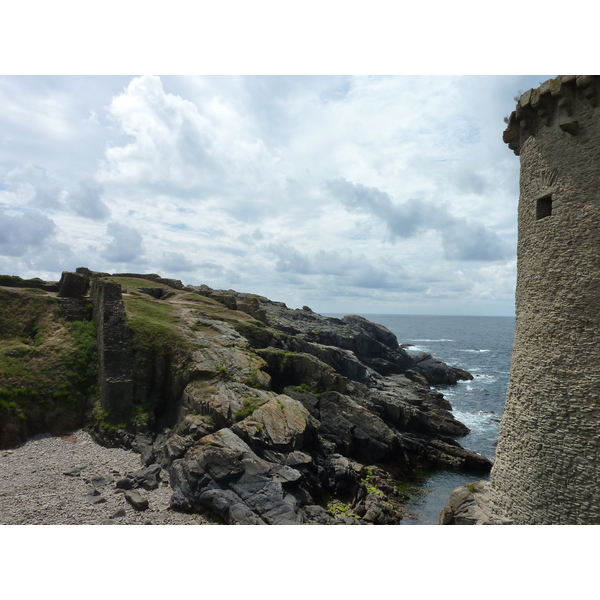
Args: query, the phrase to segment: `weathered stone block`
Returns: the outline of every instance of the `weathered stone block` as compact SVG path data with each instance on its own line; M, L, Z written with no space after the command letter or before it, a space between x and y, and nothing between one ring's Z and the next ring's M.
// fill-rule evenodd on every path
M62 274L59 284L60 288L57 296L65 298L80 298L86 295L89 287L89 280L87 276L78 273L66 272L65 270Z

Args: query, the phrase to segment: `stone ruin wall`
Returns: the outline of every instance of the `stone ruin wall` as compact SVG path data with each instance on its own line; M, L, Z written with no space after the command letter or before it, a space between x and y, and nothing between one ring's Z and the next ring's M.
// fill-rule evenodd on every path
M129 328L121 292L121 286L117 283L104 279L93 279L90 292L93 308L93 320L96 330L97 338L99 374L98 383L102 407L109 412L109 418L116 421L122 418L127 419L132 406L133 396L133 381L132 376L133 366L131 333Z
M510 118L504 139L521 161L516 306L516 329L510 380L490 487L492 512L507 517L517 524L600 524L600 106L600 76L562 76L524 94Z

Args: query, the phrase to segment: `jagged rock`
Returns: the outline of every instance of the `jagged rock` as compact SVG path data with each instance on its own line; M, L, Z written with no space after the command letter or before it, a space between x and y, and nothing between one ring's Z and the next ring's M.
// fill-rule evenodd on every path
M106 486L109 481L109 478L102 476L96 476L91 479L91 484L97 489Z
M187 504L200 509L211 509L228 522L242 524L259 523L278 524L299 523L303 520L296 500L285 488L290 485L294 486L300 477L291 468L271 463L260 458L237 436L230 430L226 428L204 438L186 453L185 458L174 461L171 470L171 486L179 491L172 499L172 506L176 507Z
M467 371L466 370L455 367L451 367L454 372L456 375L458 380L473 380L474 378L472 374Z
M318 505L311 505L313 506L308 506L304 509L307 519L311 524L326 525L336 524L337 519L333 517L322 507Z
M347 315L342 318L343 322L356 325L380 342L390 347L395 347L398 343L396 335L384 326L374 323L361 316L355 315Z
M125 492L125 496L127 500L132 506L135 510L142 511L149 509L149 503L148 499L143 496L138 492L134 490L130 490Z
M431 354L424 352L419 352L413 356L417 369L426 379L430 385L452 385L456 383L458 379L457 373L450 367L441 361L435 358Z
M83 463L75 465L62 473L65 475L75 477L79 476L84 469L89 465Z
M105 503L107 499L101 496L87 496L88 501L92 504L98 504Z
M180 435L175 434L164 440L157 440L155 447L155 454L159 465L164 468L168 468L172 463L175 460L182 457L187 449L191 445L192 441L188 441Z
M285 395L279 395L269 400L257 409L248 417L242 421L233 425L232 430L252 446L256 445L269 448L279 452L291 452L300 448L315 438L318 424L310 415L307 409L299 402Z
M364 522L382 525L391 525L398 524L399 520L398 515L385 499L375 493L369 493L364 501L364 507L365 513L361 516Z
M134 484L133 480L128 477L127 477L119 479L116 483L115 486L117 489L128 490L132 489Z
M133 480L135 486L139 486L143 485L146 481L158 481L160 478L161 466L158 464L153 464L137 472L131 477Z
M450 403L429 385L450 385L470 374L425 354L409 355L391 331L354 314L340 319L319 316L308 307L292 309L261 296L200 286L181 288L179 281L162 279L158 274L119 274L155 282L141 288L155 299L139 294L131 282L123 281L128 302L158 310L168 310L169 345L134 345L119 284L98 278L104 274L81 269L79 275L93 278L92 295L99 348L101 408L121 411L120 420L111 418L114 428L95 427L96 439L137 450L144 468L117 481L115 493L124 493L133 505L134 488L155 489L165 478L160 468L168 469L172 490L171 507L183 511L208 511L229 523L260 524L315 523L326 524L396 523L402 518L404 497L390 482L400 482L415 468L475 469L486 474L492 464L487 459L462 448L453 438L469 431L452 416ZM98 476L90 480L96 489L105 485ZM2 436L10 425L2 425Z
M335 392L322 393L319 408L321 426L319 431L321 436L333 443L340 453L366 463L374 463L386 460L398 447L395 434L380 417L357 403L349 397Z
M148 491L152 491L158 489L159 485L158 479L154 478L147 478L141 483L141 487L146 490Z
M339 454L331 454L325 462L326 487L332 492L334 496L344 500L353 502L357 500L357 497L362 490L362 478L364 474L364 466Z
M194 441L196 441L208 434L212 433L217 429L211 418L207 415L188 414L184 416L178 425L178 433L182 436L189 436Z
M346 388L345 380L335 370L318 358L306 353L290 353L273 347L256 351L267 363L267 370L271 376L275 390L288 385L300 385L305 384L311 388L322 390L331 389L344 392Z
M494 514L490 506L490 481L477 481L454 489L447 504L441 512L438 521L440 525L506 525L513 524L510 520Z
M140 454L140 460L143 465L148 466L154 462L155 456L154 457L153 441L150 435L137 433L132 445L133 449Z

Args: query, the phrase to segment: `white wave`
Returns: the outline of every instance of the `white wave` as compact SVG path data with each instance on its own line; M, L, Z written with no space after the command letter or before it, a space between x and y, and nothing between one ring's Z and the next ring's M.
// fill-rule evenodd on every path
M412 354L416 354L420 352L427 352L429 351L426 347L414 345L413 345L409 348L405 348L405 349L409 355Z
M479 381L481 381L487 383L493 383L497 381L497 377L493 375L486 374L472 373L474 376L474 380Z
M414 339L410 341L419 342L452 342L455 340L449 339Z
M473 433L480 432L493 429L494 430L499 428L499 416L493 413L485 412L481 411L473 412L453 411L453 416L459 421L471 429Z
M457 351L461 352L476 353L490 352L490 349L457 349Z

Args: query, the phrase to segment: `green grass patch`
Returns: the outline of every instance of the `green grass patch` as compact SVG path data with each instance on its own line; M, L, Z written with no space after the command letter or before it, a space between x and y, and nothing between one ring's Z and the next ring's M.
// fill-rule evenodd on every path
M269 346L274 337L274 333L265 327L263 323L259 321L252 320L247 322L238 322L233 325L237 332L248 340L253 348L265 348Z
M174 350L180 349L186 351L192 350L192 344L177 328L180 318L175 312L175 306L154 300L149 297L123 297L128 320L133 334L133 346L157 351Z
M302 383L302 384L295 386L289 386L289 389L300 392L308 392L316 396L320 396L319 390L310 386L306 383Z
M41 278L23 279L18 276L4 275L0 275L0 286L26 288L30 287L35 288L45 283Z
M176 290L164 284L147 279L130 277L106 277L105 279L119 283L122 287L122 291L126 293L130 292L138 292L137 288L160 288L175 292Z
M76 407L83 408L87 400L97 393L97 364L95 331L92 322L66 322L54 298L23 292L0 291L0 413L9 413L25 420L34 412L61 409L71 411Z
M241 410L235 413L234 418L236 422L240 421L251 415L257 409L268 401L268 398L252 397L248 397L243 400L243 404Z
M221 380L222 381L233 381L233 377L226 367L220 366L216 366L215 368L217 376L217 378Z

